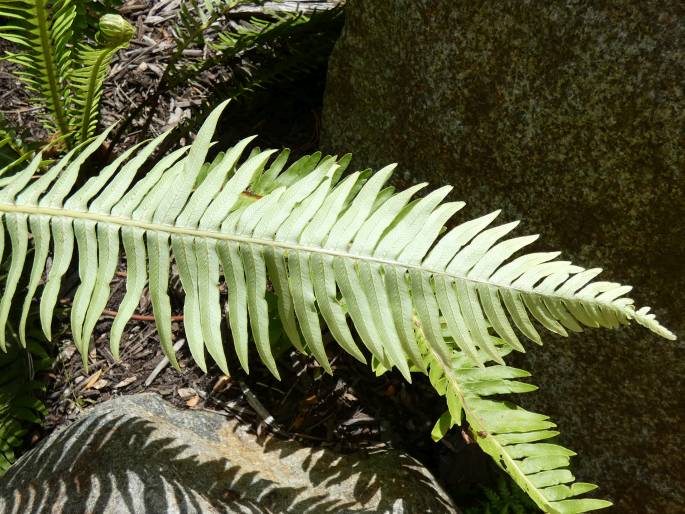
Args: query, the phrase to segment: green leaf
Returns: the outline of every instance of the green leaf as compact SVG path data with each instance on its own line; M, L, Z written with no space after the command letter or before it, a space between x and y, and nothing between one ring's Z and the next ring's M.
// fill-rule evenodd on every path
M447 433L452 426L454 426L454 423L449 411L442 414L432 429L431 434L432 439L436 442L440 441Z

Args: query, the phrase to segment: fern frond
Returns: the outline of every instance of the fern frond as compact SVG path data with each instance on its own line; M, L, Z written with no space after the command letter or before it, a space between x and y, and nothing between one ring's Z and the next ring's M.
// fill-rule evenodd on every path
M5 58L21 67L17 74L29 89L39 94L53 118L44 118L45 125L52 130L58 130L62 134L67 134L69 130L67 107L70 96L68 80L72 57L70 44L72 33L72 25L77 11L71 0L56 0L52 2L45 0L1 0L0 5L0 16L9 19L8 23L0 27L0 37L14 43L19 51L6 53Z
M45 388L43 384L32 377L35 371L46 369L51 362L50 358L37 340L30 340L27 349L21 347L18 340L13 337L13 341L9 345L7 353L0 353L0 474L4 473L14 461L16 449L22 445L22 439L31 425L39 425L48 410L38 396Z
M431 383L438 393L446 397L448 410L440 419L433 433L433 438L438 441L453 424L463 425L463 418L468 424L471 437L493 460L504 471L510 475L515 482L545 513L580 513L604 508L611 505L609 501L578 497L597 488L594 484L577 482L568 468L574 452L556 444L550 443L550 439L558 435L555 424L546 416L528 411L510 402L487 398L512 393L520 394L535 391L537 387L517 379L528 377L529 373L523 370L499 364L480 367L461 351L453 348L450 361L445 361L431 348L419 326L417 336L429 367L429 376ZM503 357L513 350L500 339L492 336L492 343ZM489 355L482 353L479 359L489 361Z
M339 8L305 14L299 13L280 14L272 20L252 18L248 24L235 31L229 30L216 35L218 50L199 62L180 63L177 68L169 73L170 85L187 85L189 81L197 84L198 88L207 92L198 105L190 106L192 115L182 120L176 128L174 137L167 140L165 147L197 130L205 117L219 104L226 99L239 100L239 106L234 105L234 110L255 109L265 92L284 87L286 95L291 85L296 85L300 81L316 81L315 73L326 65L326 61L343 21L343 10ZM216 65L220 65L222 70L230 70L229 76L224 80L203 81L202 72Z
M504 362L490 341L491 331L516 350L523 348L513 327L538 344L541 340L530 316L551 331L565 335L584 326L613 328L633 320L664 337L674 338L645 308L636 310L631 300L622 296L630 289L612 282L591 282L600 270L585 270L566 261L554 260L558 253L533 253L505 262L516 252L538 238L534 235L501 240L518 224L513 222L488 229L498 212L461 224L441 237L440 232L449 218L465 204L458 202L441 203L451 188L445 186L420 199L410 200L425 183L396 194L383 187L394 169L390 165L367 179L357 172L339 183L342 162L317 154L299 160L283 173L284 159L276 159L277 166L261 174L273 151L258 152L239 167L237 162L248 140L231 149L194 190L209 147L214 127L224 104L209 116L185 158L177 151L158 162L148 176L127 193L136 171L167 134L146 145L128 164L132 148L67 199L85 159L106 138L106 131L81 152L71 152L45 175L29 184L39 157L0 192L0 208L13 240L13 258L19 271L24 261L17 256L17 245L27 234L22 226L12 237L13 227L22 217L43 225L46 246L50 241L49 228L58 244L44 296L53 294L72 251L73 227L90 256L82 255L81 277L100 276L93 265L104 242L81 230L84 226L109 230L118 238L119 229L146 237L152 275L153 297L158 296L161 328L168 324L164 312L169 254L168 242L172 242L187 294L191 297L200 289L211 289L218 280L218 265L223 255L225 268L242 264L259 284L269 276L288 273L290 285L282 294L283 316L297 318L310 348L321 350L320 334L311 315L321 309L329 324L347 333L332 317L337 299L336 285L364 342L380 362L407 370L407 355L420 367L421 359L407 325L407 315L416 311L432 346L446 358L446 346L436 324L440 313L460 348L479 364L478 348L499 364ZM252 303L254 330L261 334L262 290L248 285L247 295ZM189 337L199 356L202 340L199 332ZM264 197L257 201L238 194L247 188ZM209 276L200 276L195 259L210 267ZM192 299L185 304L191 318L200 312ZM118 239L105 245L108 252L118 247ZM83 286L80 292L90 301L91 291ZM12 287L10 278L5 296L7 303ZM206 338L219 348L215 334ZM48 329L51 316L44 316L44 324ZM204 312L215 324L214 313ZM266 339L257 342L266 351ZM171 188L173 202L164 187ZM38 273L45 262L37 262Z
M73 71L70 78L73 93L72 104L70 108L70 114L73 118L72 125L78 128L78 135L75 142L83 142L93 135L97 127L100 102L103 91L103 85L109 71L110 64L113 57L118 51L128 46L130 40L134 34L134 28L120 16L109 14L100 19L97 40L100 46L94 46L84 43L78 46L77 61L78 65Z
M184 48L201 38L201 35L219 19L229 11L238 5L244 0L188 0L179 6L178 20L173 30L178 48Z
M336 9L315 14L310 17L300 13L292 13L274 14L271 19L265 19L254 17L245 23L232 25L228 30L217 32L211 40L204 42L212 54L208 58L180 63L170 74L170 85L175 86L197 77L204 71L219 65L229 63L246 52L258 47L264 53L268 53L272 44L282 39L296 37L302 25L320 23L320 19L340 16L341 10Z
M507 382L491 388L479 385L499 369L510 374L501 356L512 349L523 350L517 331L537 343L541 341L535 323L560 334L600 326L612 328L635 321L669 340L675 337L645 309L635 309L624 285L592 280L599 272L556 260L558 253L533 253L511 258L535 239L536 235L504 239L517 223L489 227L498 213L465 222L442 234L443 228L464 203L443 201L451 187L443 187L413 200L426 183L398 192L385 186L395 166L388 166L373 174L357 172L341 177L350 159L307 155L286 168L287 152L270 161L274 150L256 151L241 159L251 139L243 140L210 166L204 164L223 104L209 115L192 145L160 159L143 179L133 183L139 169L168 134L164 134L140 148L133 147L72 193L82 163L105 141L107 131L81 150L72 152L33 182L40 155L0 191L0 217L10 236L11 258L7 282L0 306L0 343L3 347L6 320L26 258L31 233L35 252L23 312L25 316L45 268L51 242L53 257L40 303L41 325L48 336L62 280L77 247L80 284L73 301L71 323L74 340L85 360L92 331L107 303L122 244L128 268L126 292L112 327L111 342L115 356L124 326L134 312L147 281L162 347L172 363L176 364L172 343L169 285L171 257L175 259L185 293L184 314L186 336L195 362L206 371L205 349L225 374L228 370L221 334L222 316L220 286L222 271L227 289L226 312L239 362L247 372L250 330L261 361L279 377L269 338L269 312L265 297L269 280L278 296L278 314L294 348L311 353L326 371L331 371L322 334L322 321L340 346L360 360L365 361L347 322L348 315L364 346L385 369L396 367L410 381L410 365L447 377L473 428L488 433L535 433L551 426L544 418L481 397L521 387ZM479 442L487 452L503 457L510 475L538 502L547 502L553 511L576 512L586 504L553 505L540 491L549 479L537 481L515 463L526 456L506 446L527 442L512 436L504 440L485 437ZM417 339L412 321L416 316L423 336ZM460 361L456 362L450 340L458 347ZM475 384L463 382L468 375L479 377ZM421 347L424 335L430 359ZM503 367L483 366L490 360Z

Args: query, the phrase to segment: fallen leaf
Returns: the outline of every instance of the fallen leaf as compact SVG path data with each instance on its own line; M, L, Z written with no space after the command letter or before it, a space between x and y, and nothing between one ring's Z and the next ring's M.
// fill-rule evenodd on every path
M291 424L291 428L295 430L298 430L303 426L306 419L305 415L299 414Z
M100 378L103 372L102 368L97 371L91 375L83 387L84 391L92 387L96 384Z
M382 395L387 396L395 396L397 393L397 389L395 385L390 383Z
M186 401L186 405L191 408L196 406L199 402L200 398L198 395L193 396L193 397Z
M217 393L227 389L231 382L231 377L226 375L222 375L216 382L213 387L212 390L213 393Z
M342 397L343 399L350 402L354 402L358 400L357 396L356 396L348 391L349 392L345 392Z
M110 383L108 380L104 379L100 379L91 387L94 389L99 390L105 387Z
M76 351L76 347L73 345L68 345L63 348L55 360L63 362L68 362L72 357Z

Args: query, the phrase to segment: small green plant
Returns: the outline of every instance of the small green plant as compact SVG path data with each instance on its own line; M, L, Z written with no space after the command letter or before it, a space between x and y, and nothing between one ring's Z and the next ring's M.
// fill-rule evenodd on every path
M483 499L479 501L477 505L464 509L464 514L534 514L540 512L534 503L518 488L509 481L504 478L500 478L494 487L482 487Z
M246 138L206 165L206 158L224 102L208 116L193 143L158 160L144 178L136 178L141 167L169 134L162 134L147 144L129 149L72 193L82 165L108 137L109 129L88 144L73 150L35 181L41 155L10 180L0 181L0 219L9 232L10 266L0 305L0 347L4 348L6 323L31 243L35 251L21 314L20 339L24 343L23 327L52 247L52 260L40 301L40 321L48 339L61 283L76 249L80 281L70 313L72 337L86 364L91 334L107 303L122 244L127 264L126 292L111 327L111 352L117 357L121 336L147 282L162 347L172 364L178 366L172 344L169 280L172 255L185 291L184 324L190 351L199 368L207 370L206 350L224 373L230 372L221 335L222 312L221 276L226 285L225 312L239 363L249 372L250 331L260 360L277 378L279 374L270 339L267 280L277 295L277 313L292 347L314 356L324 370L332 372L321 328L326 325L337 345L364 363L368 359L359 341L383 369L397 368L410 383L413 373L426 373L438 394L446 398L447 410L433 432L437 439L454 424L467 425L474 440L544 512L577 513L607 507L608 501L579 497L597 486L576 481L568 467L574 452L549 441L559 433L547 416L528 411L500 397L508 393L528 393L536 387L522 380L530 374L505 364L509 352L524 350L520 335L541 344L537 324L562 336L589 327L615 328L634 321L666 339L676 338L645 308L636 309L626 294L631 288L610 281L592 281L601 272L557 260L558 251L516 255L538 236L506 237L518 223L490 227L498 212L465 222L444 233L445 224L465 204L443 201L451 188L446 186L412 200L426 183L398 192L386 184L395 166L343 175L351 157L304 156L286 168L289 153L255 149L241 160L252 139Z
M8 123L4 116L0 115L0 170L11 167L17 166L26 159L19 161L22 155L29 155L30 150L24 142L24 138Z
M47 412L45 406L40 398L45 390L45 384L35 378L35 374L48 368L52 361L41 343L42 335L38 329L38 333L31 327L26 347L22 347L14 329L9 326L9 339L6 353L0 353L0 474L4 473L14 461L16 450L23 446L23 439L30 427L40 425Z
M46 109L41 121L51 135L51 139L62 139L70 149L89 138L96 129L103 84L112 56L120 49L126 46L133 35L133 27L120 16L113 14L106 14L99 19L99 31L95 36L96 45L86 42L84 29L75 32L75 28L86 23L85 14L78 16L80 3L73 0L0 0L0 16L6 19L7 23L0 27L0 37L12 43L16 50L6 52L4 58L17 66L16 74Z

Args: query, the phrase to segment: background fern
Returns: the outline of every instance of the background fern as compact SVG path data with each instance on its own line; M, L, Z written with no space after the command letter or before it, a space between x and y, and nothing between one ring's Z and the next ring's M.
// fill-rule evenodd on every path
M99 20L98 45L92 46L85 39L91 11L75 0L0 0L0 17L7 19L7 23L0 27L0 37L14 44L17 50L6 52L4 58L18 67L15 73L46 108L42 121L45 127L54 134L52 139L61 139L70 147L86 140L95 130L104 80L108 72L111 59L114 53L125 46L133 35L133 28L118 15L105 15Z
M231 122L223 130L228 136L224 140L235 140L239 135L236 126L244 133L259 133L262 138L267 136L264 122L278 116L278 110L286 110L291 119L303 113L297 112L306 102L299 102L293 107L294 113L287 111L288 103L302 97L316 97L318 76L325 67L337 33L342 27L343 9L331 9L306 16L302 15L284 21L273 30L263 34L264 39L244 50L240 50L240 36L224 35L224 37L237 37L235 46L231 51L225 50L223 62L232 70L229 79L206 86L209 93L200 105L193 110L193 115L179 123L175 138L169 138L162 148L167 150L177 139L196 131L203 119L224 99L235 100L228 106ZM258 38L246 28L248 34L244 37L247 42ZM268 22L252 19L257 27ZM298 134L299 140L294 143L301 145L307 142ZM279 134L278 140L281 145L283 137ZM275 109L273 103L278 103L279 108Z
M57 0L53 2L46 0L1 0L0 5L0 17L7 18L9 22L0 27L0 37L14 43L19 49L15 52L7 52L4 58L20 67L16 74L46 107L49 115L43 118L44 124L52 130L65 134L69 133L68 106L70 102L71 94L68 80L72 64L72 25L77 12L72 0Z
M325 68L330 50L342 26L343 12L341 8L316 11L309 13L265 10L258 15L245 16L242 11L243 6L254 3L240 1L187 2L182 4L174 30L176 46L167 59L164 72L155 89L130 113L113 133L111 148L115 148L135 128L137 142L149 136L160 101L169 96L182 95L191 87L203 93L193 95L189 117L181 121L179 129L162 146L161 151L165 151L177 144L180 139L197 130L200 121L220 103L228 99L239 99L244 109L259 92L268 91L276 94L294 95L297 91L281 93L284 86L304 79L313 80L311 72ZM202 51L204 57L186 57L185 52L193 49Z
M10 339L6 352L0 352L0 473L6 471L16 458L15 451L23 446L23 440L31 426L39 426L47 412L41 399L45 390L45 384L35 378L36 374L48 368L52 361L41 343L42 335L39 328L31 325L26 348L22 347L14 329L10 327Z

